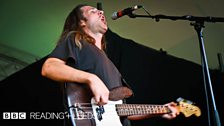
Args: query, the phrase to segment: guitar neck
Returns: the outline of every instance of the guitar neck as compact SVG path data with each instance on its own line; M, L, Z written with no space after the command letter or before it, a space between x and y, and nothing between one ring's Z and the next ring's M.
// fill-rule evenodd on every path
M158 115L168 113L170 113L170 109L166 106L162 105L153 105L137 104L116 104L116 109L119 116L123 116L138 115Z

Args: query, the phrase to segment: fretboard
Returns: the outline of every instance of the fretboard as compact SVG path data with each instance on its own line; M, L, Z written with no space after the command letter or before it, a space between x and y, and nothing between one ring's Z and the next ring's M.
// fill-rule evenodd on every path
M140 115L157 114L161 114L170 113L170 109L166 106L162 105L153 105L137 104L117 104L116 106L116 110L119 116L125 116L136 115Z

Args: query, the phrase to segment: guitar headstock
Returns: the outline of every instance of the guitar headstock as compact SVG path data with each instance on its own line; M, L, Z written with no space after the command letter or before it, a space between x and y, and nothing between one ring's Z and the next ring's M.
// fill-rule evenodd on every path
M192 104L194 103L188 100L186 100L182 98L178 98L177 101L179 104L179 111L184 114L185 117L188 117L194 114L195 116L199 117L201 115L201 111L200 108Z

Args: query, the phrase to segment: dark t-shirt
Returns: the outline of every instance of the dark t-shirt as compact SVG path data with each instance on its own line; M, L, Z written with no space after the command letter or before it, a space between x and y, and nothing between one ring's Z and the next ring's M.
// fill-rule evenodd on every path
M105 52L94 45L87 42L83 40L81 40L82 48L80 49L75 43L72 39L71 35L70 37L69 37L58 45L56 47L49 56L50 57L58 58L65 61L71 66L77 69L92 73L96 75L102 80L109 90L116 87L122 86L122 78L120 73L115 66L109 59L106 55ZM130 122L126 119L128 118L123 118L122 121L123 126L130 126Z
M109 90L113 88L118 87L122 85L121 76L121 75L117 69L112 62L108 58L103 50L101 50L94 45L82 40L81 42L82 46L82 49L78 48L74 41L69 36L65 41L61 42L53 51L49 56L49 57L53 57L61 59L67 62L73 67L77 69L95 74L103 81Z

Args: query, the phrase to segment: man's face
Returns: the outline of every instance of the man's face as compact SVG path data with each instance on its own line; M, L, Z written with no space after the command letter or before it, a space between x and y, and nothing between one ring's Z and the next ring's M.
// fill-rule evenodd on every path
M84 22L86 26L86 29L87 27L90 31L95 32L99 32L103 34L106 32L108 27L107 28L107 24L105 16L103 15L103 11L90 6L84 6L80 9L83 11L83 16L88 20L84 21Z

